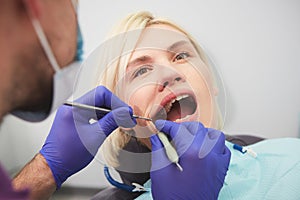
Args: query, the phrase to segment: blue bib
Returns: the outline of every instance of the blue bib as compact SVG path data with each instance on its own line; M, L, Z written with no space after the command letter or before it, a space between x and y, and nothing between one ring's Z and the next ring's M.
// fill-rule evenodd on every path
M226 142L226 146L231 150L231 159L224 185L219 194L219 200L227 200L231 199L238 200L268 199L272 200L277 199L300 200L300 139L292 138L280 138L278 139L269 139L247 146L257 153L257 157L255 158L246 153L244 154L234 149L232 143ZM136 198L139 200L151 200L152 198L151 192L147 192ZM151 186L151 181L150 180L143 185L150 190Z

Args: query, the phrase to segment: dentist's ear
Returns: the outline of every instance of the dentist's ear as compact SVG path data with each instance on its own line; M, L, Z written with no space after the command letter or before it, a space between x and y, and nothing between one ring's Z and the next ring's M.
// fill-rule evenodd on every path
M35 18L39 18L39 17L41 13L41 1L39 0L23 0L25 6L28 12L31 16Z

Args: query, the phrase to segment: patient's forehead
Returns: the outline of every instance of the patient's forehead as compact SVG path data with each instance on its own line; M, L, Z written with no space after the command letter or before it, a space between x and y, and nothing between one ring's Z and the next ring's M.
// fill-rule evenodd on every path
M166 24L153 24L149 26L145 29L157 29L166 30L174 32L178 32L176 33L183 35L185 34L183 33L179 30L173 26Z
M170 46L171 45L179 41L185 41L189 43L190 43L190 41L188 37L183 33L177 29L169 25L165 24L154 24L144 29L141 35L137 44L136 49L154 49L167 50Z

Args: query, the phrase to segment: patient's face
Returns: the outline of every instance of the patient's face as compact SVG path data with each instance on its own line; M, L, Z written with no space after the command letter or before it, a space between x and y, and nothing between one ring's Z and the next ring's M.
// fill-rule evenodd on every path
M214 105L213 101L214 95L209 72L207 67L201 59L189 39L182 33L171 26L159 24L161 25L152 25L144 30L136 48L131 57L127 66L126 74L122 88L125 100L133 109L135 114L150 117L155 120L160 119L165 119L176 122L195 121L201 121L206 127L211 127L215 126ZM142 120L138 120L139 126L146 123Z

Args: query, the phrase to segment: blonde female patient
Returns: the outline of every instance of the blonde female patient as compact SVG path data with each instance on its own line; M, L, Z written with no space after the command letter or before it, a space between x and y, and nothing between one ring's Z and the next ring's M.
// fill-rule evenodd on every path
M152 118L154 122L163 123L170 123L168 127L172 130L172 125L177 124L188 127L189 131L198 130L200 126L212 133L209 137L214 137L214 133L222 129L223 123L217 100L219 89L210 65L203 50L189 33L171 21L155 17L147 12L138 12L128 16L116 27L111 35L111 39L105 47L106 54L97 55L105 68L104 72L99 69L99 81L96 85L103 85L112 91L125 102L132 107L135 114ZM300 143L299 139L289 138L263 140L257 137L247 136L228 136L226 144L232 154L225 182L218 196L219 199L299 199L300 195L298 191L300 174L299 149ZM128 185L138 183L149 188L150 192L138 193L132 193L115 188L109 188L96 195L93 199L152 199L150 171L163 168L173 164L163 159L153 167L152 161L161 157L151 154L154 150L150 139L155 132L150 122L137 118L137 126L131 130L119 128L112 134L108 138L101 147L104 159L108 166L115 168L118 172L123 182ZM179 165L182 157L193 145L196 138L190 135L179 134L174 137L189 141L181 149L177 149L179 156ZM233 149L233 142L246 145L257 153L257 158ZM202 143L199 147L199 158L205 158L215 144L206 147L207 143ZM188 123L199 122L197 127ZM216 163L211 163L210 169L214 167ZM176 140L172 143L176 148Z

